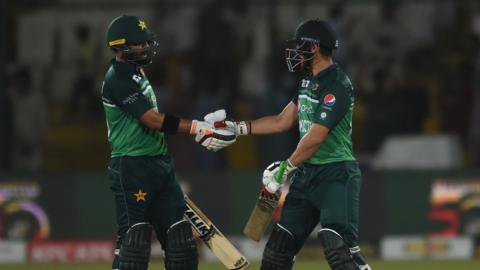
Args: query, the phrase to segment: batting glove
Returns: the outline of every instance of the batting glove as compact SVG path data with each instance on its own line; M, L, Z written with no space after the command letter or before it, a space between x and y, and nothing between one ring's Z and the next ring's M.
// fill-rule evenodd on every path
M264 170L262 182L263 182L264 188L268 193L273 194L277 192L281 187L288 177L290 173L297 169L297 167L293 166L288 159L285 161L279 161L275 162L270 165Z
M210 124L214 125L215 122L220 122L225 120L226 118L226 111L223 109L221 109L214 112L212 112L204 116L204 121Z
M236 141L236 137L234 133L228 130L222 129L215 129L211 124L204 121L193 120L191 125L190 134L195 134L195 141L203 146L207 149L215 152L234 143Z
M225 120L227 121L216 121L213 125L217 128L222 128L228 130L235 133L236 136L245 135L251 134L250 133L250 122L246 121L234 122L236 121Z

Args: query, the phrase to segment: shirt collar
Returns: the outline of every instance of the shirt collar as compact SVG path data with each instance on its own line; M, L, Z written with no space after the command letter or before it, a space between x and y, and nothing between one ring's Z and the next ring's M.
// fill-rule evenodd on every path
M333 63L325 69L321 71L315 76L314 77L311 73L311 77L318 80L322 79L324 77L337 68L337 64L335 63Z

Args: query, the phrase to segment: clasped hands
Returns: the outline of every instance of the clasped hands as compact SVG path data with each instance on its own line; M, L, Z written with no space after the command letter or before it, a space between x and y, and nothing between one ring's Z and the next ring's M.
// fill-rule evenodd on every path
M208 114L204 117L204 121L194 120L192 122L190 133L195 135L195 141L203 146L207 149L215 152L234 143L237 137L236 133L225 125L226 112L222 109Z
M204 117L204 121L193 120L190 133L196 135L194 140L206 148L215 152L234 143L236 140L237 136L249 134L251 132L249 122L242 121L238 122L226 120L226 112L222 109L208 114ZM268 194L273 194L279 191L279 190L288 177L290 173L298 169L288 160L274 162L265 169L262 177L263 191Z

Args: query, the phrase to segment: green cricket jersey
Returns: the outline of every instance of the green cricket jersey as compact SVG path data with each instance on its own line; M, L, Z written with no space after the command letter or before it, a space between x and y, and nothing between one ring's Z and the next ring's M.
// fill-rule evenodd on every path
M142 69L128 63L122 63L112 59L112 63L105 76L102 89L102 97L107 124L108 132L108 137L111 147L111 157L126 156L152 156L165 154L167 150L164 134L157 130L152 130L140 123L139 119L143 113L152 108L158 111L155 94L149 82Z
M312 164L318 165L341 161L355 160L353 150L351 137L352 127L352 117L354 102L353 87L347 75L346 75L335 63L315 76L310 74L303 79L299 87L298 94L293 101L298 106L298 116L300 136L305 136L314 122L330 129L329 133L320 147L306 162Z

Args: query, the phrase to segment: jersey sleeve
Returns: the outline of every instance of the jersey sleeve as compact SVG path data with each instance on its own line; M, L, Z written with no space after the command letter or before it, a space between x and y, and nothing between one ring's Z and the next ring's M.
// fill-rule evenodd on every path
M295 104L296 105L298 105L298 94L296 93L292 98L291 102Z
M110 86L109 96L115 105L119 106L120 108L133 116L138 119L147 111L153 107L137 86L133 84L121 84L117 83Z
M298 98L299 92L298 87L294 92L292 97L291 102L298 106Z
M353 94L351 90L338 84L334 84L333 86L328 89L322 97L318 108L316 112L314 117L313 122L324 126L331 129L337 125L339 121L343 118L348 111L350 107L352 102Z

